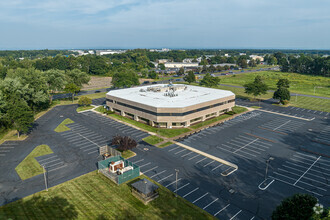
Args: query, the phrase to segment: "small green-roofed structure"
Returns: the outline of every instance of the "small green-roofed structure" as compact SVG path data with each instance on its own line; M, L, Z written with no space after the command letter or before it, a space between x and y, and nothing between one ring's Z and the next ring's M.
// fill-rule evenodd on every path
M145 204L146 204L151 201L158 197L159 194L158 193L157 189L159 188L158 186L147 179L146 180L145 178L131 184L132 188L132 192L134 196L135 196L139 199Z

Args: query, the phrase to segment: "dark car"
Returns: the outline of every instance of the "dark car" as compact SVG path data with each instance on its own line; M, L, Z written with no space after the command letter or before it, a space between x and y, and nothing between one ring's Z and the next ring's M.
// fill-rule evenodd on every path
M141 84L149 84L151 82L149 81L145 81Z
M153 84L157 84L157 82L155 81L153 82L151 83Z

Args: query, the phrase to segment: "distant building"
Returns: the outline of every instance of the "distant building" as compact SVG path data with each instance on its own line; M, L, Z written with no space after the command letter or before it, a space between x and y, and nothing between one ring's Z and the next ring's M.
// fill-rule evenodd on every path
M261 56L257 55L250 55L250 58L254 60L255 60L259 59L262 63L264 60L265 59Z
M113 54L119 54L124 53L127 51L125 50L97 50L96 53L98 55L102 55L100 56L104 55Z
M191 63L175 62L168 62L164 64L165 66L165 68L174 68L189 67L198 67L199 63L195 62L197 63Z
M163 64L171 61L168 59L159 59L158 62L159 64Z

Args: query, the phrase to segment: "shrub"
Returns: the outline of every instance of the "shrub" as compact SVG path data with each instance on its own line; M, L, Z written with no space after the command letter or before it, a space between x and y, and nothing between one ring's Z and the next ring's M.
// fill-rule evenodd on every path
M229 111L224 114L233 115L236 113L233 111Z
M91 99L87 97L84 96L82 97L78 100L78 104L82 106L88 106L92 104L92 99Z
M123 151L130 150L136 147L137 146L137 142L133 139L127 136L123 136L125 137L118 135L114 136L111 143L113 145L117 145L118 147L116 148L120 151Z

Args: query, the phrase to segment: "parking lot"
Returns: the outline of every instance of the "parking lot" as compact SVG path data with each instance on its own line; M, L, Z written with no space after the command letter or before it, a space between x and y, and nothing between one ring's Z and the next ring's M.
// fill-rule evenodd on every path
M184 198L215 216L221 219L267 219L271 212L282 199L294 193L310 193L314 195L325 205L329 205L327 198L329 187L328 183L330 162L328 157L316 154L323 148L323 153L328 153L327 146L313 141L329 143L329 123L321 117L316 117L312 121L255 110L220 124L201 131L178 141L196 149L238 165L238 170L226 176L221 175L232 168L195 152L174 144L170 146L160 149L141 142L134 151L137 155L129 160L140 166L143 173ZM140 141L149 134L91 111L76 113L75 107L67 106L62 106L52 110L43 117L38 120L38 124L27 140L20 142L6 142L0 146L1 163L8 164L7 169L1 169L3 184L0 188L0 200L2 204L44 189L43 176L37 176L26 181L22 182L13 170L20 161L35 147L41 144L48 144L55 153L36 158L39 163L45 166L49 174L49 185L53 186L96 169L96 162L101 159L98 153L98 147L109 143L115 134L126 135ZM270 164L268 177L275 180L263 191L258 188L259 184L264 180L266 161L270 156L275 159ZM71 119L75 122L67 125L71 130L59 133L53 131L66 117ZM178 171L178 180L176 186L176 168ZM302 147L312 152L301 151Z
M277 106L270 104L274 101L270 100L265 100L260 102L251 102L247 100L237 98L235 102L239 105L248 107L253 106L258 106L263 107L260 109L270 112L282 114L290 116L302 118L303 119L312 120L315 118L320 118L329 117L330 112L319 111L302 108L289 106L290 107L283 107ZM315 103L315 105L319 105L319 103ZM317 102L317 99L315 99L315 102Z

